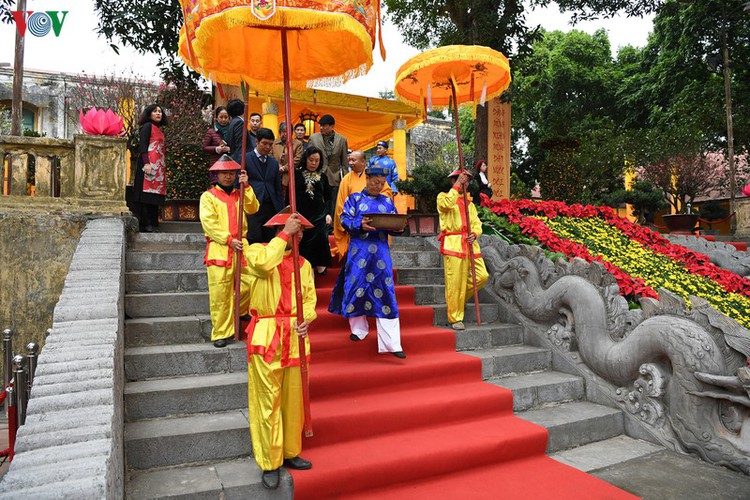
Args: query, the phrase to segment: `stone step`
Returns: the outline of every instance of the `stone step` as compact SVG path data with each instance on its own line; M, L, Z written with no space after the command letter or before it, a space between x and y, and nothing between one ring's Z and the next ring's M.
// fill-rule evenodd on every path
M417 268L439 268L443 262L440 254L436 252L427 252L422 250L410 251L403 250L399 251L394 250L392 253L392 257L393 267L398 269Z
M584 380L580 377L554 371L548 371L539 373L511 376L487 381L492 384L509 389L513 392L514 411L522 411L549 404L580 400L585 397L585 387Z
M127 462L130 469L147 469L171 466L181 464L232 459L251 456L252 452L246 407L245 410L234 410L217 413L205 413L193 415L131 422L125 424L125 442Z
M528 410L517 414L517 416L547 428L550 436L546 452L551 453L615 437L624 433L623 417L621 410L583 401L580 401Z
M442 267L436 267L431 267L398 269L398 276L397 278L398 284L405 285L434 284L432 285L444 285L444 272Z
M207 274L205 268L198 270L191 270L167 271L161 270L139 271L125 272L126 293L155 293L172 292L195 291L207 291Z
M199 251L205 250L206 242L204 235L201 233L128 233L128 250L133 251L149 251L153 252L162 251L187 250Z
M484 379L522 373L545 371L551 369L551 350L539 348L522 344L470 351L464 353L482 359L482 375Z
M395 251L404 249L419 250L426 248L425 241L425 237L414 236L409 237L391 237L391 248Z
M185 316L168 316L148 318L133 318L125 320L125 347L132 347L154 345L165 345L191 343L205 343L210 337L212 327L210 316L206 314L192 314Z
M201 413L224 411L238 409L246 409L248 404L247 395L247 371L243 372L219 373L163 379L131 382L125 384L124 392L126 421Z
M165 270L133 271L125 273L126 285L126 294L145 294L195 292L207 292L207 275L205 269L199 270ZM416 304L433 304L443 302L445 298L445 290L443 285L429 284L412 285L415 289L414 299ZM330 291L330 287L324 287L320 289Z
M587 444L581 446L551 454L550 457L560 462L585 472L600 469L641 457L663 450L661 446L629 437L625 435L620 435L612 438Z
M197 270L206 269L203 260L206 249L196 250L181 250L171 249L163 251L128 251L126 261L126 271L160 270ZM429 252L417 250L403 250L392 252L392 262L394 268L438 268L442 262L440 254L436 252Z
M282 467L279 488L272 491L263 487L261 482L262 472L253 458L242 458L237 460L214 462L198 465L187 465L155 470L131 471L126 486L126 496L128 500L167 499L255 499L259 500L270 499L293 499L293 483L291 475Z
M456 338L456 349L459 351L465 351L481 349L487 349L492 347L519 344L523 343L523 327L518 325L499 323L491 323L480 326L474 325L467 325L465 331L454 331Z
M202 227L199 221L192 222L174 221L162 221L158 226L159 233L150 233L157 235L162 235L165 233L194 233L203 235Z
M200 292L162 293L132 294L125 294L125 313L130 318L146 318L161 317L167 315L175 316L208 315L210 311L208 294L205 290Z
M180 250L164 251L155 252L145 251L128 251L126 258L126 271L159 270L205 270L203 259L205 251Z
M246 371L247 356L244 342L233 343L224 348L216 348L210 343L201 343L131 347L125 349L125 372L126 380L132 381L139 380L237 371L241 370Z
M502 322L506 319L502 317L499 306L495 303L479 303L482 325ZM447 305L439 303L437 304L421 304L431 306L434 311L434 315L433 324L441 326L449 326L447 314ZM463 322L465 325L472 324L476 324L477 320L475 307L473 300L466 303Z

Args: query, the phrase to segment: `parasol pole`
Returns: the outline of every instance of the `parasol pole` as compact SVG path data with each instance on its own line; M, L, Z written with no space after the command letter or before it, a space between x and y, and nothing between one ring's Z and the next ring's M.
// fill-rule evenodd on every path
M240 335L240 326L241 276L242 252L234 252L234 332L234 338L235 342L239 341ZM241 86L245 105L241 155L241 171L246 171L247 126L249 116L249 104L247 101L247 94L244 82ZM239 200L237 218L237 239L242 240L242 231L244 219L244 199L245 183L239 183Z
M289 198L291 213L296 213L296 196L295 179L296 175L293 152L293 134L291 119L291 107L287 34L287 30L282 28L281 33L285 115L287 138L287 161L289 176ZM311 422L310 399L309 394L309 380L305 344L305 339L297 336L299 348L300 374L301 374L304 412L304 431L305 437L313 437L313 432ZM304 322L303 303L299 262L299 235L295 234L292 239L293 272L294 276L296 307L297 320L298 324Z
M460 127L458 111L457 94L455 80L452 76L450 83L451 83L453 111L455 123L460 169L461 173L465 173L460 133ZM473 252L473 244L470 244L467 250L470 260L473 289L473 293L478 326L481 326L481 320L477 286L476 281L476 275L475 262ZM463 188L463 194L465 217L467 224L467 238L470 233L470 223L467 188Z

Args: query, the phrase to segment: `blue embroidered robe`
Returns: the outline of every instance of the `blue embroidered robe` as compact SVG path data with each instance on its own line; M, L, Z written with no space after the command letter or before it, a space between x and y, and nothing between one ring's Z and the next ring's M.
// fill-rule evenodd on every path
M388 241L388 235L393 233L385 231L361 231L363 214L372 213L398 213L392 199L381 194L374 196L369 195L366 190L352 194L346 199L340 219L342 226L351 236L345 264L336 281L329 306L329 311L347 318L351 317L366 316L392 319L398 317L398 307L396 301L392 263Z

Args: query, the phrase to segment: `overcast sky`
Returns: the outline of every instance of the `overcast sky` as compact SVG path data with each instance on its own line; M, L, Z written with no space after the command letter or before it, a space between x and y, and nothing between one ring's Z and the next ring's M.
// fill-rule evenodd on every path
M114 53L103 38L98 38L95 32L97 21L93 8L93 0L27 0L27 11L69 11L60 31L60 36L56 38L52 32L43 37L30 36L27 31L24 60L26 68L73 73L117 74L134 72L139 76L150 79L158 79L158 72L155 67L156 56L138 54L126 48L122 48L119 56ZM376 97L379 91L392 87L397 69L418 51L404 44L395 26L385 23L383 31L388 60L382 62L377 48L373 51L374 65L368 74L333 90ZM644 46L652 25L651 18L643 19L616 18L608 21L593 21L579 24L576 28L592 33L600 27L608 31L613 50L625 45ZM569 16L560 14L556 7L534 10L529 16L529 24L540 24L549 30L570 31ZM15 25L0 24L0 63L13 63Z

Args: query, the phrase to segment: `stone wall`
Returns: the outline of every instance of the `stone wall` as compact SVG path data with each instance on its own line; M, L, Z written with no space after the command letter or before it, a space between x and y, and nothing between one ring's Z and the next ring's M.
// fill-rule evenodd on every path
M53 330L40 354L25 423L18 431L14 460L0 483L0 499L33 498L94 498L121 499L124 494L123 403L123 361L125 238L124 222L118 218L103 218L88 222L72 258L63 289L53 314Z
M86 216L79 214L58 214L29 210L17 211L7 205L1 205L0 210L0 253L3 263L0 267L0 329L11 328L14 332L14 350L20 353L27 342L34 341L43 344L45 331L52 326L53 311L62 290L71 260L82 231L86 223Z

